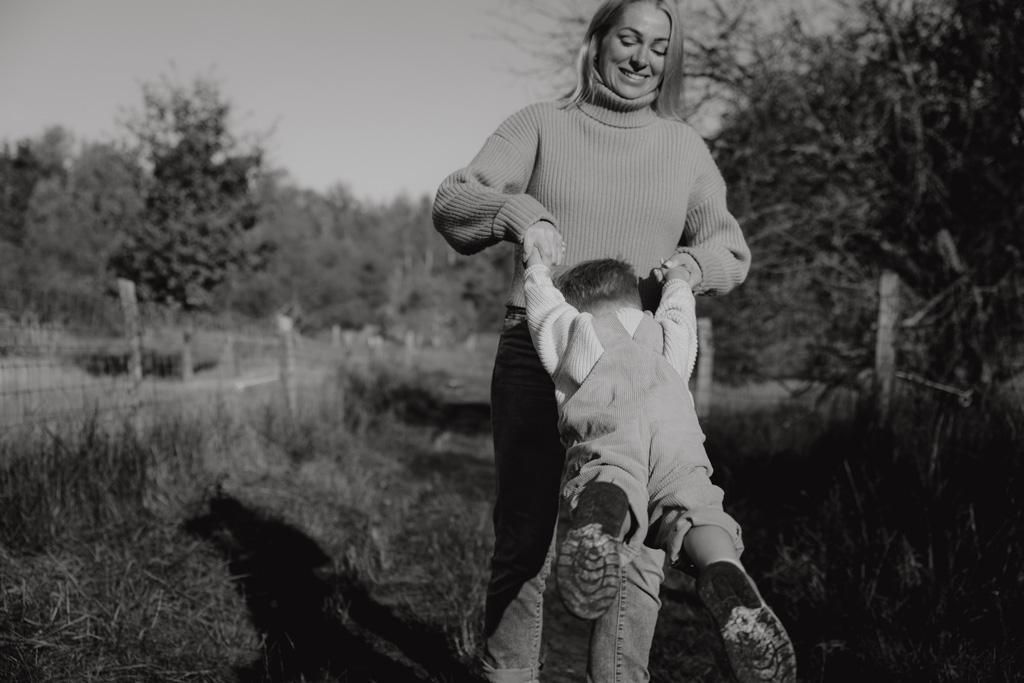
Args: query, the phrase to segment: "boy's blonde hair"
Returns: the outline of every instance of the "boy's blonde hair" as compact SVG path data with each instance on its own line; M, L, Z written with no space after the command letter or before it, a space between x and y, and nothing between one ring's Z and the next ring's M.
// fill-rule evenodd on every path
M557 276L554 283L568 303L581 311L588 311L601 304L616 303L637 308L642 308L635 272L629 264L619 259L606 258L580 262Z

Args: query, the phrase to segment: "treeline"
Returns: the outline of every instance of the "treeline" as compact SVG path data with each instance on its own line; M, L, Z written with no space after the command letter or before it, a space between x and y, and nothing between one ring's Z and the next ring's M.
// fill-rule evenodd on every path
M323 194L269 178L261 188L263 211L256 236L273 245L273 256L262 271L241 275L219 293L219 306L254 316L265 314L269 302L288 307L304 327L321 330L336 324L349 329L376 324L387 335L400 339L408 330L429 339L445 342L463 338L473 331L496 331L504 311L502 305L510 280L511 246L499 247L471 257L457 255L434 229L431 218L432 197L401 197L379 204L357 200L342 184Z
M258 144L240 144L227 127L230 110L212 82L199 80L188 86L164 82L144 86L145 108L129 123L124 140L114 143L77 143L70 131L55 125L36 137L0 147L0 289L116 295L116 277L135 280L141 299L185 312L263 319L285 309L308 334L338 325L358 329L370 324L397 338L409 330L438 341L450 341L482 329L495 329L500 319L502 296L508 284L510 250L496 249L478 259L457 256L431 226L431 199L400 197L386 203L361 202L342 184L324 193L296 187L284 171L264 167ZM74 308L50 314L74 318Z

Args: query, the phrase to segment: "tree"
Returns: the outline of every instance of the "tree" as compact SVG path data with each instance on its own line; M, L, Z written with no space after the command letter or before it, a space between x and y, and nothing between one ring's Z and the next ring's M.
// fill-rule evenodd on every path
M262 168L262 151L257 143L244 144L230 129L231 106L222 96L215 81L199 77L188 87L166 80L143 85L143 109L126 123L143 167L147 169L142 220L124 231L120 245L109 262L112 270L117 276L135 280L140 298L192 310L210 306L213 290L235 273L257 269L265 263L266 247L246 239L256 224L259 213L257 180Z
M26 217L32 195L38 182L50 178L63 178L66 165L70 159L73 138L68 131L58 126L48 128L38 139L23 139L16 144L13 150L5 143L0 151L0 240L16 247L23 245L26 235Z
M731 199L758 257L749 285L730 303L743 307L744 326L770 337L792 314L817 311L809 327L822 342L809 345L809 371L821 377L848 377L871 364L871 337L877 302L874 284L882 268L896 270L907 285L910 298L899 361L902 367L937 380L967 385L986 384L1013 371L1021 354L1021 306L1024 188L1024 61L1024 8L1009 0L976 3L953 0L863 0L827 35L809 32L806 22L791 21L776 35L786 48L727 70L740 76L728 84L736 95L711 146L730 185ZM750 320L753 311L773 312L774 321Z
M317 332L338 325L349 329L373 325L397 339L411 331L426 338L459 339L473 331L498 329L502 310L500 304L509 286L508 251L493 248L486 254L463 258L454 253L432 226L430 198L411 199L402 195L388 202L372 203L357 200L343 184L322 193L294 187L285 176L268 174L261 185L262 211L256 237L270 241L275 247L265 270L237 278L221 291L221 304L253 316L265 316L284 306L302 310L301 328Z
M26 256L33 280L41 287L100 292L109 289L107 263L117 244L119 236L134 228L141 218L143 203L141 188L142 173L129 156L111 144L86 144L77 156L64 162L66 169L65 177L51 177L38 182L32 195L27 214L25 248Z

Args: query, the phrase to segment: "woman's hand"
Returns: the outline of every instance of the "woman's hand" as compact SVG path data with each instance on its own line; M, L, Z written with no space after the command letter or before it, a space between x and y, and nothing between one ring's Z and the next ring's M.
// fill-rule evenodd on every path
M654 274L657 281L661 282L667 279L683 279L688 283L691 289L695 289L702 279L702 272L695 259L687 253L681 252L673 255L658 268L654 269Z
M542 264L549 267L560 264L564 256L565 245L562 237L552 223L542 220L529 227L524 234L523 247L523 258L527 267L538 264Z

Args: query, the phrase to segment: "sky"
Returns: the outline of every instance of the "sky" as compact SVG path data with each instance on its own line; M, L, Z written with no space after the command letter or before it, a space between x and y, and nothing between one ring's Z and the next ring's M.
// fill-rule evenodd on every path
M524 105L553 96L553 82L521 73L534 66L525 50L496 37L502 30L502 0L17 0L0 0L0 142L38 136L51 124L68 128L79 142L100 142L127 136L117 122L142 107L141 84L167 77L186 85L198 76L214 78L234 108L234 131L240 133L269 134L264 144L270 166L286 170L296 186L322 191L343 183L360 199L385 202L399 195L432 195L445 175L468 163L500 121Z

